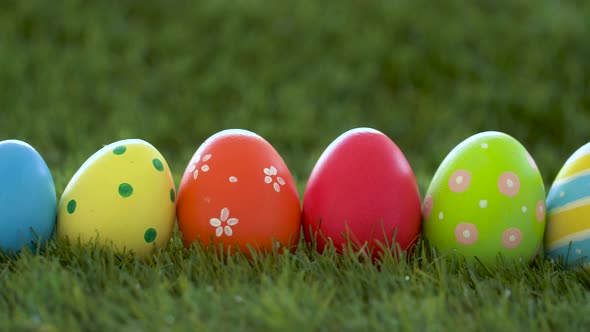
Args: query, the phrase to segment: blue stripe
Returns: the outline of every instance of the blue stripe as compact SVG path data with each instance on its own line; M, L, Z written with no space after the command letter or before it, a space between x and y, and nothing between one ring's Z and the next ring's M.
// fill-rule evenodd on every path
M570 266L590 262L590 238L584 240L576 241L572 241L571 244L567 244L563 246L546 253L550 256L556 259L562 259L562 262ZM575 251L578 249L582 250L580 254Z
M550 191L547 198L547 210L549 211L552 209L557 208L584 198L590 198L590 174L585 174L587 175L580 176L560 185L553 186ZM564 193L564 197L560 197L560 192Z

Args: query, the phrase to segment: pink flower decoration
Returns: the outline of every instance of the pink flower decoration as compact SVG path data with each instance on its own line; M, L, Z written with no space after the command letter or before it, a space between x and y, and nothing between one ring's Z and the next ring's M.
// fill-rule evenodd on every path
M537 221L542 223L543 222L545 221L546 210L545 205L545 201L541 200L537 202L535 212Z
M458 193L465 191L469 187L471 180L471 174L466 170L458 170L453 173L449 179L448 184L451 191Z
M510 249L512 249L518 247L522 239L522 235L521 231L517 228L508 228L502 235L502 242L505 248Z
M454 232L457 242L465 246L473 244L478 240L478 233L476 228L474 224L470 223L459 223L456 227Z
M433 206L433 199L431 195L427 195L425 199L423 205L423 214L424 218L429 218L431 214Z
M498 183L498 187L500 192L508 197L512 197L518 194L520 187L520 182L518 177L515 173L511 172L504 172L499 178Z
M533 169L534 169L538 171L538 167L535 162L531 155L527 152L526 155L527 160Z

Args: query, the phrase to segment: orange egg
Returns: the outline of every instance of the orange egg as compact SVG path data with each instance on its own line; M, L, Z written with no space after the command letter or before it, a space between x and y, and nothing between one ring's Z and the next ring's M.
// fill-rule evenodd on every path
M208 139L199 147L186 168L178 191L177 212L178 222L184 244L187 248L194 240L199 240L205 245L213 244L217 247L222 242L225 253L235 246L247 255L251 249L259 251L271 250L273 246L285 245L292 249L297 243L299 237L301 209L297 189L289 170L281 157L269 143L257 134L245 130L233 129L219 132Z

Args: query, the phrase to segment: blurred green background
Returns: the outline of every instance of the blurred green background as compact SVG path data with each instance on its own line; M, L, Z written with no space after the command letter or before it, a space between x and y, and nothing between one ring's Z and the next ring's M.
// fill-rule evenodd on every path
M54 1L5 0L0 2L0 139L17 138L29 142L44 156L54 175L59 194L83 161L104 145L125 138L143 138L157 147L171 164L177 182L194 150L209 136L226 128L243 128L259 133L275 146L290 167L301 189L318 157L331 141L348 129L365 125L383 131L402 149L414 169L423 193L441 161L456 144L474 133L495 129L514 136L529 150L537 162L548 186L567 157L590 139L590 2L586 1L364 1L312 0L290 1L227 0L205 1Z

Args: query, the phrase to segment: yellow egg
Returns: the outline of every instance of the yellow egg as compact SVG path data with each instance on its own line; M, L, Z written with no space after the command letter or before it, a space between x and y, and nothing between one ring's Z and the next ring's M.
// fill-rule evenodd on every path
M67 186L61 198L58 209L57 233L58 237L68 237L73 243L79 239L81 243L98 240L103 244L113 245L114 249L132 251L139 256L145 256L151 253L154 248L166 245L174 228L176 191L170 170L163 156L149 143L135 138L116 142L104 147L87 160L75 174Z

